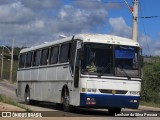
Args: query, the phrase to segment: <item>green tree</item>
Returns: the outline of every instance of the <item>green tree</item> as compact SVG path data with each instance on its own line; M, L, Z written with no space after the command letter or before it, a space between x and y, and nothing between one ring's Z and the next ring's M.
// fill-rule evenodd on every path
M160 103L160 57L157 57L153 58L153 61L144 64L143 73L142 91L141 96L142 96L142 100L148 102Z

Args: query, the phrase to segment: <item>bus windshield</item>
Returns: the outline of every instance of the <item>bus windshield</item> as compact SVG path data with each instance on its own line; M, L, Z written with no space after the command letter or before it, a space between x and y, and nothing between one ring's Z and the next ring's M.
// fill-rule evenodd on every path
M82 74L98 75L102 76L103 75L111 75L127 77L139 77L139 66L137 60L138 62L138 55L139 57L138 50L139 50L138 47L123 46L117 45L100 44L92 43L88 43L84 45L84 52L83 59L81 62L81 70Z
M124 46L116 46L115 49L115 72L117 76L127 76L128 78L133 77L139 77L140 73L139 75L139 64L138 60L139 56L138 51L140 50L136 47Z

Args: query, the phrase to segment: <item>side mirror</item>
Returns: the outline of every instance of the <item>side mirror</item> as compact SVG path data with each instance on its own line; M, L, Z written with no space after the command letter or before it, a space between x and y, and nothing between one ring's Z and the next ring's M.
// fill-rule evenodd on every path
M144 65L144 59L142 55L140 57L140 66L143 67Z
M79 50L78 48L77 53L79 57L78 56L79 60L83 60L84 56L84 52L82 48L80 49Z
M78 60L83 60L84 53L83 44L81 41L76 41L78 42L77 45L77 50Z
M144 65L144 59L142 55L142 49L140 49L140 66L143 67Z

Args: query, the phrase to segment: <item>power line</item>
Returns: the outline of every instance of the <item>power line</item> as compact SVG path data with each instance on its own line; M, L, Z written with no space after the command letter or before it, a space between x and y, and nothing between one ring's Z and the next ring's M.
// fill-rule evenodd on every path
M155 18L160 17L160 16L145 16L141 17L136 17L139 18Z
M147 35L145 27L144 20L143 20L145 17L140 17L142 18L142 23L145 36L145 39L146 41L149 54L151 57L151 54L148 42L147 37ZM141 16L142 16L142 10L140 6L140 12ZM139 3L141 7L141 5L140 0Z

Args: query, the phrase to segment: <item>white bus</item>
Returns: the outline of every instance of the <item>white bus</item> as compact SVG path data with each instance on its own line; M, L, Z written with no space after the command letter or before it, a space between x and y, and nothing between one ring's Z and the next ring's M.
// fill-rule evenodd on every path
M17 74L17 96L24 97L26 104L30 104L33 100L40 101L45 101L57 103L63 105L64 111L68 111L76 107L101 108L107 108L110 113L119 113L121 110L121 108L130 108L137 109L139 105L140 99L141 81L141 77L140 58L141 50L138 43L130 39L120 37L116 36L97 34L79 34L73 36L64 38L56 41L51 42L33 47L24 49L20 51L19 62L19 68ZM89 70L89 65L90 65L93 60L95 69Z

